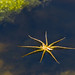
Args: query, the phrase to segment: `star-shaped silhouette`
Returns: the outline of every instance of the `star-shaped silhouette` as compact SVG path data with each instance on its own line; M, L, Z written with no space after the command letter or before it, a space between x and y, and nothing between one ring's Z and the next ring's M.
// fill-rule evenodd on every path
M64 47L60 46L53 46L56 44L61 41L65 39L65 37L52 43L49 45L48 44L47 36L47 32L45 32L45 36L46 44L41 41L41 40L34 38L29 35L28 36L32 39L40 43L42 45L40 46L17 46L20 47L30 48L37 49L33 51L27 54L26 54L23 56L22 57L29 55L34 53L43 51L42 56L40 60L40 62L41 62L44 56L45 52L47 52L53 57L55 61L59 64L59 63L55 57L52 53L52 51L56 49L56 50L63 49L75 49L75 48Z

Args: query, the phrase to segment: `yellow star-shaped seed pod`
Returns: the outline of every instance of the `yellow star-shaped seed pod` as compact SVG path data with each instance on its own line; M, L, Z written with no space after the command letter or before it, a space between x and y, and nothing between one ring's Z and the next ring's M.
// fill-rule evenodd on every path
M75 49L75 48L64 47L60 46L53 46L56 44L61 41L65 39L65 37L52 43L49 45L48 46L47 33L46 31L45 34L46 44L42 42L42 41L32 37L29 35L30 38L40 43L41 44L43 45L39 46L17 46L20 47L30 48L37 49L33 51L27 54L26 54L23 56L22 57L29 55L34 53L43 51L42 56L40 62L41 62L44 56L45 52L47 52L53 57L55 61L59 64L59 63L55 57L52 53L52 51L56 49L56 50L63 49Z

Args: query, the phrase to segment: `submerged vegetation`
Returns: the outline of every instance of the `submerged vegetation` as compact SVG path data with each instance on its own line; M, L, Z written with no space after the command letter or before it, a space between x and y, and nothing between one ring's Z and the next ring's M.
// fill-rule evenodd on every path
M0 21L1 21L6 18L9 19L8 15L9 16L11 16L12 13L20 13L22 9L26 7L28 9L35 7L41 4L46 2L47 1L49 0L0 0Z

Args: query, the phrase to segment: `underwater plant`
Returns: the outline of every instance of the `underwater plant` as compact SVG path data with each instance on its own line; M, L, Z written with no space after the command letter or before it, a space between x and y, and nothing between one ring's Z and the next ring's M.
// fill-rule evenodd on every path
M23 56L22 57L29 55L34 53L43 51L42 56L40 62L41 62L44 56L45 52L48 52L54 59L58 64L60 64L52 53L53 50L66 49L75 49L75 48L66 47L58 46L53 46L56 44L61 41L65 39L65 37L52 43L48 45L47 34L47 32L45 32L45 36L46 44L42 42L42 41L32 37L29 35L30 38L40 43L41 44L43 45L39 46L17 46L20 47L30 48L37 49L33 51L27 54L26 54Z
M49 0L0 0L0 21L4 20L5 18L9 19L9 15L10 17L13 12L13 14L16 13L20 13L22 9L26 7L26 8L30 9L28 8L32 8L46 2L47 1Z

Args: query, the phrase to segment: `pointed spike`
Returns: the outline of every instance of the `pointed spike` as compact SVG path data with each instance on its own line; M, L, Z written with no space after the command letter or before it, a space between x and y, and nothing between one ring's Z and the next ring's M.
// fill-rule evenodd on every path
M63 49L75 49L75 48L66 47L58 46L53 46L50 48L54 49L58 49L56 50Z
M30 38L42 44L43 45L45 45L41 40L34 38L29 35L28 35Z
M41 48L38 46L17 46L20 47L31 48Z
M46 30L45 35L46 45L48 45L47 35L47 31Z
M55 61L59 64L59 63L52 53L48 50L46 51L53 57Z
M50 44L49 47L52 46L65 39L65 37L63 38L58 40Z
M40 64L44 56L45 52L46 51L43 51L41 59L40 60Z
M37 52L41 51L43 50L36 50L31 52L27 54L26 54L23 56L22 57L30 55Z

